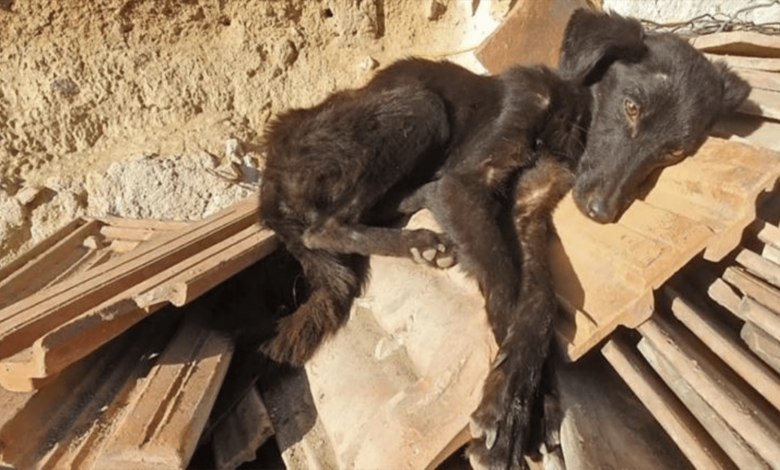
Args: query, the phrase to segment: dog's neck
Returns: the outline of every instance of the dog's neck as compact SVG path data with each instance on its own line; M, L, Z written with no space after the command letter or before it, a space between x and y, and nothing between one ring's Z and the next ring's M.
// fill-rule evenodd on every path
M554 156L558 159L572 171L576 169L586 146L588 130L591 122L591 111L593 99L590 88L564 80L556 76L550 83L551 93L551 112L546 124L538 135L536 143L537 150L542 151Z

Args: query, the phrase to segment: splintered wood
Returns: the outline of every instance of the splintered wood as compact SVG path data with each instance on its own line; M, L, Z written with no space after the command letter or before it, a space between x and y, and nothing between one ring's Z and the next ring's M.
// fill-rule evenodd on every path
M569 195L559 206L554 215L554 221L559 238L551 247L552 267L556 291L568 317L559 326L559 335L567 357L574 361L607 336L619 325L635 328L649 318L654 310L653 291L699 253L709 260L719 260L738 245L743 231L756 217L756 201L762 193L772 189L780 177L780 155L765 149L711 137L695 155L674 166L664 169L650 192L644 198L633 203L615 224L597 225L580 213Z
M3 307L0 311L0 385L13 391L28 391L42 386L68 366L81 359L163 306L168 305L183 306L274 250L278 245L271 232L261 228L257 222L258 198L251 198L202 221L190 224L120 219L77 220L0 272L0 290Z

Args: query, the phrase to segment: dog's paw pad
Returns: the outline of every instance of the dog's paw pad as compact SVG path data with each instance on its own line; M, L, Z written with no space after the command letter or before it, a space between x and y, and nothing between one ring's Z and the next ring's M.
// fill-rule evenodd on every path
M456 264L456 259L455 252L450 241L444 235L425 229L421 229L408 232L408 247L411 259L419 264L427 264L430 266L444 269L451 267Z
M426 263L426 261L421 254L419 249L415 247L410 248L410 253L413 261L418 264L422 264Z
M455 265L456 261L454 257L450 256L445 256L447 257L441 257L436 259L436 264L439 268L446 269L451 267Z
M424 259L430 262L434 260L435 259L437 254L437 250L434 248L430 248L425 250L421 253Z

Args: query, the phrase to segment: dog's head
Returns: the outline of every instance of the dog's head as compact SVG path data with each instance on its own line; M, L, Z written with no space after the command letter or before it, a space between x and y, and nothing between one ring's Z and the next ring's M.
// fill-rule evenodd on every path
M638 21L614 15L578 10L571 18L566 29L559 68L562 77L590 88L593 97L591 125L588 134L586 147L579 164L574 192L574 200L582 212L597 222L606 223L614 221L636 196L638 186L656 169L670 165L693 153L704 141L708 131L720 116L736 109L749 93L749 86L722 63L712 63L680 37L669 34L646 34Z

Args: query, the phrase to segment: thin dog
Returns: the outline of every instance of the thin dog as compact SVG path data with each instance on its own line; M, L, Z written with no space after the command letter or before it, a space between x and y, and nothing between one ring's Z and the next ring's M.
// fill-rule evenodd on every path
M438 267L448 267L455 262L476 279L486 299L487 318L501 349L484 386L482 402L471 418L473 439L468 451L473 464L489 468L523 468L532 409L550 341L555 304L546 263L545 234L549 232L549 212L570 183L574 185L574 199L581 211L599 223L613 222L636 195L637 187L653 170L673 163L697 150L717 118L735 109L746 97L750 87L722 64L714 64L676 35L646 33L637 20L579 9L567 24L558 72L541 66L513 68L498 76L479 76L451 63L404 59L379 72L364 88L334 93L318 106L290 111L278 117L266 133L267 161L261 189L263 223L272 228L291 254L300 261L311 291L308 300L278 324L277 335L262 347L273 360L302 366L322 341L344 323L368 276L368 254L406 257ZM443 233L395 228L393 221L422 207L433 209Z

